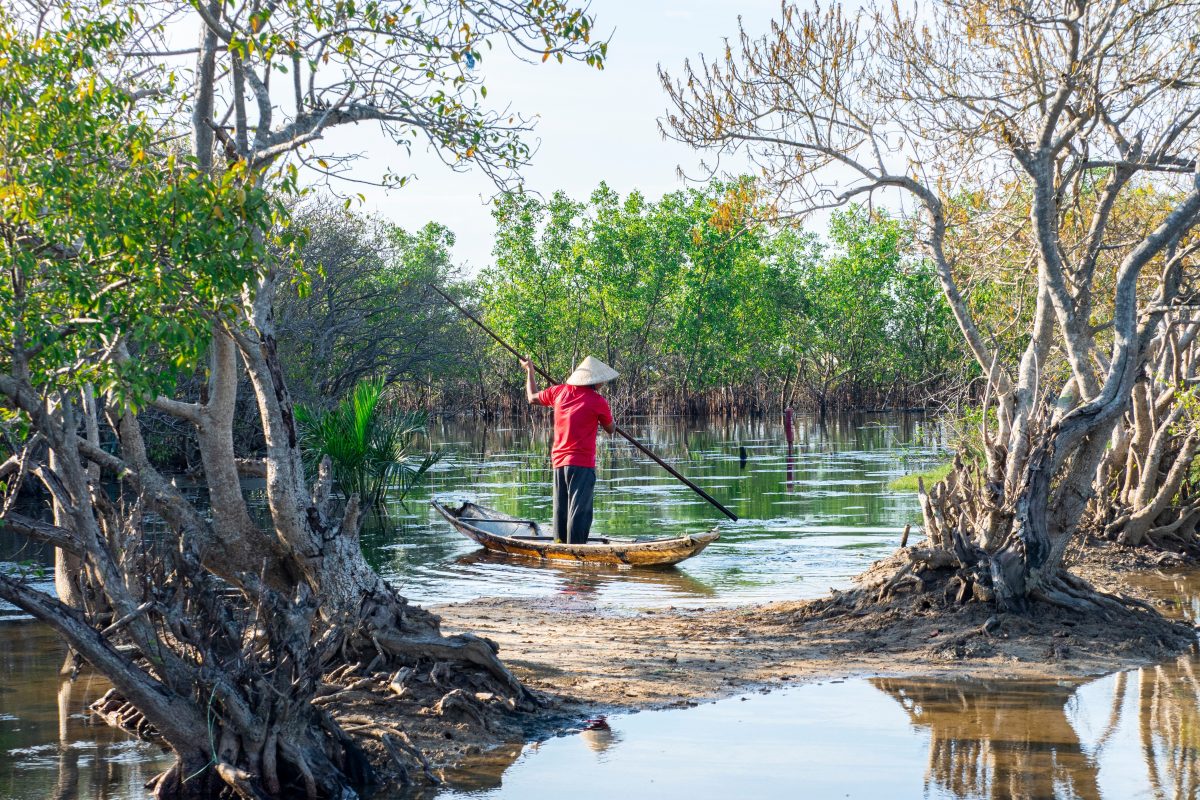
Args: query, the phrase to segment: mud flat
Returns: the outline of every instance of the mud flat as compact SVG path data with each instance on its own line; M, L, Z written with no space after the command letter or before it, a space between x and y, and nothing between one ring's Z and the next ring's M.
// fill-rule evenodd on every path
M546 694L557 709L593 710L667 707L715 699L749 687L760 688L849 675L1052 679L1094 676L1163 660L1196 645L1193 625L1136 609L1121 618L1086 615L1047 606L1034 606L1028 615L998 614L988 604L958 604L933 592L899 595L884 602L864 602L854 591L834 592L826 598L724 609L676 609L615 612L570 596L540 600L486 599L435 607L447 630L473 631L496 642L506 663L531 688ZM1159 606L1171 617L1183 602L1162 589L1174 580L1152 560L1104 551L1072 567L1101 588ZM1194 581L1195 569L1173 573L1184 581Z
M1048 607L1034 607L1029 615L1005 615L979 603L957 604L943 592L901 593L881 602L852 589L814 600L723 608L634 609L597 601L594 594L567 592L544 599L483 599L436 607L446 632L472 631L495 642L502 658L533 693L520 704L493 695L435 662L392 674L367 664L326 676L317 704L330 712L361 745L384 781L378 796L433 797L445 781L458 791L494 788L528 743L585 727L586 719L610 712L686 707L743 693L845 678L994 681L1007 684L1076 686L1089 677L1167 660L1196 645L1192 623L1172 620L1200 618L1200 571L1159 555L1100 548L1072 567L1098 586L1162 610L1162 616L1141 606L1122 616L1090 617ZM49 632L37 642L37 663L61 663L61 645ZM162 758L140 744L134 754L140 770L153 771ZM75 697L70 708L79 710L106 686L89 679L87 697ZM41 629L35 622L9 622L31 632ZM47 674L47 696L59 684ZM124 782L132 791L137 775Z

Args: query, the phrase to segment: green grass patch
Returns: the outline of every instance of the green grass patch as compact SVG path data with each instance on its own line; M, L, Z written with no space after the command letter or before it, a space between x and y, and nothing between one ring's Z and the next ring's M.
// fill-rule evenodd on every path
M953 464L949 462L921 472L907 474L890 481L887 488L897 491L907 491L916 492L918 488L918 479L923 479L926 488L946 477L952 469Z

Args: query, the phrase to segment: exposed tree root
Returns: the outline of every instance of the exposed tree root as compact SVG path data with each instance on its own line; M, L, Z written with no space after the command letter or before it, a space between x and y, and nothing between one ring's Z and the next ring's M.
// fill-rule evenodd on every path
M1098 613L1106 615L1110 613L1118 613L1137 607L1132 603L1125 603L1121 599L1101 592L1080 579L1065 573L1061 573L1032 591L1032 595L1037 600L1082 613Z
M522 712L537 709L543 702L541 696L526 689L498 660L496 644L469 634L441 636L437 617L394 596L364 605L364 616L338 648L330 651L330 665L312 689L311 723L268 719L258 730L216 711L211 725L217 746L211 757L192 766L192 773L179 771L184 760L152 782L155 798L189 798L197 785L205 788L197 797L260 798L290 796L323 799L329 795L325 787L346 784L368 788L382 779L400 785L417 779L438 782L430 760L421 752L423 747L444 748L447 742L492 742L497 734L516 736ZM115 688L95 703L91 710L106 722L144 740L167 745L163 735ZM204 781L183 780L196 771L205 774ZM244 680L231 670L225 681ZM216 662L209 667L217 684Z
M338 670L337 676L327 675L318 700L345 733L355 739L370 755L380 775L389 776L388 783L403 786L422 780L436 785L442 781L426 752L445 753L447 748L463 754L473 747L480 750L500 739L520 737L526 713L519 706L519 699L508 692L495 692L498 682L489 671L462 669L458 661L447 662L424 657L393 672L385 670L370 671L365 667ZM543 707L544 699L522 687L522 696L528 699L527 711Z
M89 707L89 711L102 719L108 724L142 740L158 744L164 743L161 735L137 708L127 701L114 689L111 689Z
M989 573L978 569L978 564L966 568L955 554L922 541L915 547L898 549L893 555L876 563L860 577L858 587L850 592L835 593L830 610L860 614L875 609L896 609L907 603L913 607L950 609L978 605L995 615L1003 614L987 584ZM1146 635L1162 637L1176 644L1194 641L1194 633L1189 626L1163 618L1153 606L1128 594L1103 591L1080 577L1062 569L1039 583L1030 593L1030 602L1024 613L1033 617L1060 609L1082 618L1095 618L1128 624L1133 631L1143 627Z

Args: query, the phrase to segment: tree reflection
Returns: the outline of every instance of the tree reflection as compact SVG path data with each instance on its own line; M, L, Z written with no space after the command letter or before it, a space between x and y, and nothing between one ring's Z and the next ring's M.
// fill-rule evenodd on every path
M1139 737L1154 797L1192 798L1200 796L1200 762L1197 757L1200 750L1200 684L1197 680L1195 656L1182 656L1174 662L1138 670L1138 700L1137 704Z
M169 766L172 757L150 745L134 742L125 734L102 723L94 724L86 714L87 705L110 687L108 683L84 667L76 680L63 680L57 673L65 653L57 634L39 622L16 621L0 623L0 798L45 798L49 800L107 800L111 798L140 798L146 795L142 788L148 778Z
M441 774L446 787L457 793L473 794L499 788L503 785L503 775L527 748L522 742L508 742L487 750L456 767L443 770ZM411 793L403 795L406 800L423 800L444 795L440 788L423 786L417 788Z
M915 728L928 730L931 737L926 784L957 798L986 798L990 800L1099 800L1097 760L1085 752L1067 715L1067 704L1075 689L1048 682L950 682L933 680L872 678L871 684L896 700L904 708Z
M76 690L77 683L72 680L61 680L57 696L59 763L59 768L57 780L52 796L56 800L74 800L78 797L79 777L79 752L75 745L74 736L71 730L71 715L73 710L79 703Z

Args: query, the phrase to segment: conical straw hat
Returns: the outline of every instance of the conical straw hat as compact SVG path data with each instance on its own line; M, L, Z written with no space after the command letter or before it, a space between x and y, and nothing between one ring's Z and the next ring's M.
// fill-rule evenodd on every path
M618 372L603 362L591 356L587 356L566 380L566 384L576 386L590 386L611 381L619 376Z

